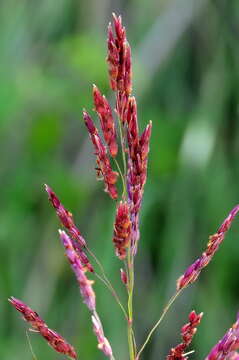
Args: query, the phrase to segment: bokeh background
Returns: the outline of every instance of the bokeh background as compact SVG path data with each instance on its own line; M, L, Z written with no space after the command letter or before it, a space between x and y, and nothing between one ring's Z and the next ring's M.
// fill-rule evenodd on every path
M67 208L71 210L83 234L104 265L107 273L124 300L126 295L119 278L120 261L115 257L111 240L115 205L102 190L103 184L95 181L94 162L91 145L81 115L82 108L92 109L91 87L94 82L112 101L112 95L109 91L106 62L106 30L112 11L122 14L132 48L134 72L134 93L137 97L141 131L150 118L154 122L147 182L141 218L141 238L136 264L135 325L138 344L142 343L147 332L159 316L164 305L175 290L175 281L184 270L205 248L208 235L214 233L226 215L239 200L239 128L238 107L239 85L239 4L237 0L89 0L9 0L0 2L0 182L1 186L0 217L0 359L32 359L25 332L27 327L6 300L11 294L20 298L37 310L52 328L57 330L76 346L80 359L104 359L103 355L96 349L96 341L92 333L89 313L81 301L77 284L65 258L57 233L59 223L43 189L43 183L49 183ZM203 358L234 321L238 309L239 287L239 223L236 219L226 239L210 265L202 273L198 282L186 290L177 301L144 353L143 359L163 359L171 347L179 341L181 327L191 309L204 312L204 318L191 348L196 350L191 359ZM124 322L121 313L108 292L100 283L96 282L98 308L103 320L106 334L110 338L117 359L128 359ZM33 333L30 338L38 360L65 358L53 352L41 338Z

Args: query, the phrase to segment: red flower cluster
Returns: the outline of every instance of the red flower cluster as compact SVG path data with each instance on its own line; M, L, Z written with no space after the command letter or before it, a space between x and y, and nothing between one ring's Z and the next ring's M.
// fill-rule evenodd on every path
M99 117L101 125L102 130L106 144L108 145L109 151L112 157L116 157L118 150L118 146L116 140L116 131L113 117L111 108L109 103L105 96L101 94L98 88L94 85L93 88L93 94L95 109Z
M76 276L80 289L81 294L84 301L90 311L94 311L95 309L95 294L92 288L93 281L88 279L85 274L85 270L80 260L78 255L75 250L73 246L71 238L63 231L59 230L60 237L63 244L65 248L66 254L67 257L71 265L72 269Z
M31 324L32 328L40 333L46 340L51 347L56 351L63 354L68 356L76 360L77 356L76 352L73 347L73 346L66 342L64 338L56 332L48 328L45 322L41 319L39 315L24 303L21 301L13 297L8 300L15 308L17 311L21 312L25 320Z
M68 229L70 233L73 237L75 239L79 242L80 246L84 247L86 245L86 241L85 240L82 236L79 230L76 226L74 222L72 214L67 210L66 210L50 187L46 184L45 185L45 189L47 192L49 197L49 201L51 202L53 206L56 210L56 212L63 226Z
M97 338L98 342L98 348L107 356L111 358L112 356L112 350L108 340L104 335L103 329L100 320L97 315L98 314L93 314L92 317L93 329Z
M138 131L137 116L136 103L134 98L130 98L129 105L130 103L129 110L130 116L128 116L127 121L128 126L127 131L128 144L129 154L128 163L127 186L131 209L132 233L132 241L133 253L136 253L137 247L137 242L139 238L139 212L141 205L143 196L144 188L147 176L147 165L148 161L149 143L151 134L152 122L149 123L144 131L140 137Z
M109 71L110 83L112 90L117 91L124 92L128 95L132 92L132 83L131 54L131 50L126 38L126 34L125 27L122 26L121 16L117 16L113 13L114 31L110 22L108 29L108 55L107 60L109 67Z
M205 360L238 360L239 358L239 354L235 351L239 349L239 314L237 320L234 324L226 333L220 341L214 346L209 354L206 358Z
M108 55L107 59L109 66L109 72L111 87L116 93L116 110L122 124L127 140L128 149L126 149L126 139L124 139L123 148L128 154L127 188L128 192L128 200L130 207L130 216L132 224L132 234L131 238L134 254L136 253L137 245L137 241L139 238L139 212L141 205L143 194L143 190L147 175L147 164L149 148L149 142L151 134L152 123L150 122L140 137L139 132L137 114L137 106L135 98L131 96L132 88L132 77L131 54L130 46L127 41L125 28L122 25L121 16L117 17L113 14L114 28L114 32L110 23L108 30Z
M87 256L84 251L83 249L86 245L86 242L79 230L76 226L74 222L72 214L67 210L64 207L59 200L56 195L48 185L44 185L49 197L49 201L51 202L53 206L56 210L56 212L62 224L69 232L73 238L72 241L73 246L78 255L81 262L84 266L87 271L94 272L93 267L90 263Z
M123 202L121 201L118 206L116 212L116 217L114 227L114 232L113 241L115 245L116 250L116 254L120 259L124 259L126 255L126 249L129 245L130 241L131 229L131 225L129 207L127 202Z
M195 311L192 311L189 315L189 323L185 324L181 329L182 343L171 349L169 355L167 356L167 360L185 360L188 358L184 356L184 352L191 342L193 337L197 330L197 327L199 324L203 315L201 312L198 316Z
M233 220L239 211L239 205L232 209L232 210L219 228L216 234L210 236L208 244L206 249L203 253L200 258L195 261L177 281L177 290L184 288L195 281L198 277L202 269L211 261L219 246L225 238L226 233L229 229L231 225Z
M98 175L102 175L104 180L105 186L105 191L108 192L112 199L117 199L118 195L117 190L115 184L118 177L118 173L112 170L109 158L107 154L107 150L100 137L98 131L93 122L89 114L85 111L83 111L83 117L86 125L93 145L95 150L97 166L96 170Z

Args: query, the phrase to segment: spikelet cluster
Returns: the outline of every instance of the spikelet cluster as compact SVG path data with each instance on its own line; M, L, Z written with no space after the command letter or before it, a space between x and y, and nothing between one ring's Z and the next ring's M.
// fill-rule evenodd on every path
M93 96L95 108L100 120L102 132L106 143L108 146L109 151L111 156L114 157L117 155L118 151L118 146L116 138L116 130L114 121L112 113L112 110L108 101L104 95L102 95L98 88L94 84L93 87Z
M97 314L95 312L93 316L92 314L92 318L93 330L97 338L98 342L98 347L106 356L111 358L113 353L112 354L112 349L110 344L107 338L105 337L102 325L100 320Z
M58 352L68 356L73 359L77 358L76 352L72 345L66 342L66 341L63 337L53 330L49 329L45 322L41 319L39 315L28 306L20 300L12 297L8 300L15 308L18 311L22 314L24 319L30 324L33 330L38 331L41 335L48 343L54 350Z
M131 93L132 89L132 81L131 54L131 50L126 38L126 34L125 27L122 26L122 21L120 16L117 17L115 14L113 14L114 30L110 22L108 29L108 53L107 60L109 67L109 73L110 83L112 90L122 92L127 94L127 95Z
M129 206L127 202L123 202L121 201L118 206L116 211L116 215L114 227L114 231L113 240L116 250L116 254L121 260L125 258L126 256L126 250L128 246L130 241L131 231L131 223L129 210Z
M137 106L135 97L131 95L132 91L132 71L131 50L126 37L126 31L122 24L121 17L113 14L113 25L110 24L108 28L108 53L107 57L110 85L116 96L115 110L119 120L121 131L120 139L123 152L128 158L124 176L125 185L127 189L127 196L124 196L124 204L120 203L116 208L116 217L114 227L113 241L116 248L116 254L120 259L124 259L128 248L130 247L130 252L135 255L139 238L139 213L142 201L144 188L147 176L148 155L152 124L151 121L140 136L139 130L137 112ZM110 104L104 95L99 90L94 84L93 89L93 96L95 108L99 118L102 132L106 144L105 146L92 119L86 111L83 111L83 117L95 150L98 174L101 174L105 184L105 190L113 199L117 199L118 195L116 184L118 173L112 170L108 154L114 159L118 152L117 135L115 122Z
M239 349L239 313L236 321L233 325L226 333L223 337L212 349L208 355L205 360L234 360L238 359L238 353L235 351Z
M71 238L63 231L59 230L60 238L65 249L66 255L71 265L72 269L76 276L80 289L82 297L85 303L91 312L95 310L95 294L92 287L93 281L88 279L86 275L85 274L85 270L83 264L82 264L78 255L73 246Z
M199 324L203 315L203 313L201 313L197 315L195 311L192 311L189 315L189 322L182 327L181 331L182 343L171 349L169 355L167 356L167 360L187 360L187 357L184 355L185 351L191 342L193 337L197 330L197 327Z
M110 162L110 160L107 153L107 149L100 137L98 130L95 126L89 114L85 111L83 111L83 117L89 133L89 135L95 150L97 167L97 174L99 178L103 178L105 185L105 191L109 194L112 199L117 199L118 195L117 189L115 185L117 181L118 175L117 171L113 171Z
M84 250L85 246L86 246L86 242L82 235L80 231L76 226L74 222L72 214L67 210L65 208L51 188L47 185L45 185L45 188L48 194L49 200L55 209L58 216L63 226L68 230L72 237L72 244L79 257L81 262L84 266L85 269L91 272L95 271L94 270Z
M130 360L139 360L140 356L152 334L160 323L169 308L180 292L190 284L196 281L201 271L212 259L219 247L239 210L239 204L232 210L214 235L210 237L206 249L202 254L185 272L177 281L177 291L166 306L160 319L152 329L140 350L137 349L133 329L133 307L132 303L134 280L134 261L140 236L139 229L139 217L147 175L149 146L151 135L152 125L150 121L141 134L139 129L136 98L132 95L132 72L131 49L126 36L126 31L120 16L113 15L113 23L109 24L107 43L108 47L107 60L110 85L115 94L115 107L112 111L110 103L97 87L93 84L93 94L94 110L99 118L100 126L99 131L88 112L83 109L83 118L91 140L96 158L96 168L97 178L103 180L106 192L114 200L118 200L119 196L118 182L119 174L122 180L122 199L117 202L113 233L113 241L116 255L120 260L124 260L125 269L120 269L121 282L126 286L128 297L127 311L122 304L118 296L105 274L100 262L89 248L84 238L76 225L72 215L63 205L57 196L49 186L45 186L49 199L62 225L67 231L59 230L60 239L64 247L66 256L76 277L82 298L91 313L91 318L99 349L111 360L115 360L111 346L104 333L103 325L97 312L96 297L93 287L94 281L89 279L87 271L101 279L110 290L123 311L127 322ZM13 297L8 300L22 315L35 331L39 332L42 336L54 350L73 359L77 358L76 351L60 334L50 329L37 313L21 301ZM234 325L229 329L221 340L214 346L205 360L239 360L239 316ZM203 315L192 311L189 315L189 322L181 328L182 342L171 349L166 360L188 360L186 350L191 342ZM94 271L93 267L88 258L88 254L94 258L101 271L101 275ZM114 112L118 119L117 124L114 116ZM122 154L119 150L121 146Z
M233 220L239 211L239 204L233 208L218 230L214 235L210 236L208 244L206 249L201 256L201 257L196 260L177 281L177 290L184 288L191 283L195 282L199 275L201 271L212 259L214 255L223 241L225 237L226 233L229 229L231 225Z

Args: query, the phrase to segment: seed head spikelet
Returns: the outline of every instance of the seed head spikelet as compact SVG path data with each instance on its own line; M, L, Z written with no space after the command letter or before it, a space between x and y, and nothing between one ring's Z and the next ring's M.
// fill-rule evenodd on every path
M108 31L108 53L107 60L109 68L109 73L110 83L112 90L122 92L128 95L132 92L132 80L131 57L131 50L126 38L126 34L125 27L122 26L121 16L117 16L113 13L113 18L114 32L111 24L109 24Z
M107 149L100 137L99 133L92 120L89 114L84 110L83 115L84 120L89 133L90 138L94 147L95 151L97 167L97 175L102 176L105 184L105 191L109 194L112 199L117 199L118 195L117 189L115 185L117 181L118 176L117 172L112 170L109 158L107 154Z
M85 274L85 269L82 263L81 262L79 257L73 246L71 238L63 231L59 229L60 238L65 249L66 255L71 265L71 267L76 276L80 289L81 294L84 301L90 311L94 311L95 309L95 294L92 287L93 281L88 279L86 275Z
M239 353L236 351L231 351L233 352L229 353L226 359L227 360L239 360Z
M94 101L95 109L99 117L103 134L105 141L108 146L109 151L111 156L114 157L117 155L118 150L118 146L116 140L116 131L113 117L111 108L109 103L105 97L106 96L102 95L98 88L94 84L93 86L93 97Z
M189 315L189 322L182 327L181 331L182 343L171 349L169 354L166 359L167 360L187 360L188 358L184 355L185 351L191 342L193 337L197 331L197 327L199 324L203 315L203 313L201 313L197 315L195 311L192 311Z
M210 236L207 246L206 250L202 253L201 257L196 260L177 281L177 290L184 288L190 284L196 281L202 269L207 266L212 259L225 237L226 233L229 229L231 225L233 220L239 211L239 204L233 208L227 217L214 235Z
M123 202L121 201L118 206L116 211L116 215L114 227L114 231L113 240L116 250L116 254L122 261L126 256L126 250L127 248L130 244L131 228L130 211L129 206L127 202Z
M97 317L99 316L95 313L92 317L93 330L97 338L98 342L98 347L106 356L111 358L112 356L112 349L108 340L105 336L103 330L102 325L99 318Z
M233 325L226 333L223 337L212 349L208 355L205 360L230 360L234 359L238 357L238 355L235 351L239 349L239 316L237 316L237 320L236 321Z
M46 340L51 347L56 351L63 354L68 356L71 358L76 359L77 357L76 351L74 350L73 346L66 342L64 338L56 332L48 328L45 322L41 319L39 315L28 306L20 300L12 297L8 300L15 308L18 311L22 314L24 319L31 325L32 329L39 332Z
M56 210L56 212L62 224L69 232L73 238L72 240L72 244L86 270L93 272L94 270L92 265L91 265L87 256L85 253L84 248L86 244L86 242L82 235L80 231L76 226L74 222L72 214L63 206L58 198L51 188L47 185L45 185L45 190L47 191L49 198L49 200L53 206Z

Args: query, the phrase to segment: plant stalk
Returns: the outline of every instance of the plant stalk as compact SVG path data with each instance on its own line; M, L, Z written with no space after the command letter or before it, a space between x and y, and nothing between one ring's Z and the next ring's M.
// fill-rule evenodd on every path
M128 340L129 350L130 360L135 360L135 353L136 353L134 337L133 328L133 300L134 280L134 266L133 259L131 255L131 249L129 249L128 252L128 256L127 260L128 266L128 272L129 276L128 283Z

